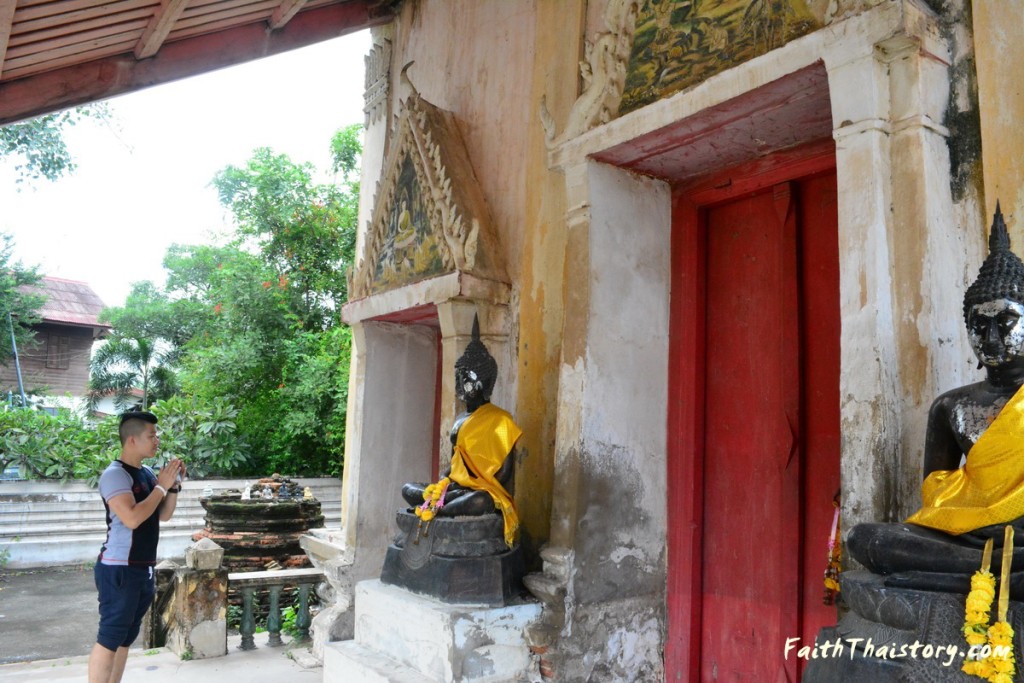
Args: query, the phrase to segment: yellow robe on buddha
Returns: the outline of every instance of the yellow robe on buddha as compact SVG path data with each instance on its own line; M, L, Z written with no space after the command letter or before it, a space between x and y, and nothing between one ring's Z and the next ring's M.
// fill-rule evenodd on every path
M488 402L476 409L460 426L453 454L449 476L451 480L467 488L485 491L491 496L497 509L501 511L504 521L504 537L507 545L512 546L519 526L519 520L512 498L496 478L497 474L522 432L507 412Z
M923 506L907 522L957 535L989 525L1005 523L1024 516L1024 386L1009 401L969 451L964 466L956 470L942 470L933 472L927 476L922 485Z

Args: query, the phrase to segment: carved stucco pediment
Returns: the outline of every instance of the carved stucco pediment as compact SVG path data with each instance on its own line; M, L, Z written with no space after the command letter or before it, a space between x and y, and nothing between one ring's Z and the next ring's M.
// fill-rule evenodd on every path
M403 103L381 179L377 186L373 213L366 234L366 247L353 279L352 298L357 299L429 278L457 271L490 280L505 281L505 273L484 198L453 115L430 104L416 93Z
M574 103L563 131L556 136L556 125L542 100L540 114L549 147L554 147L614 118L617 114L624 88L637 15L644 0L609 0L604 13L604 19L608 30L597 35L593 42L587 41L585 45L585 59L580 62L580 74L584 84L583 91Z

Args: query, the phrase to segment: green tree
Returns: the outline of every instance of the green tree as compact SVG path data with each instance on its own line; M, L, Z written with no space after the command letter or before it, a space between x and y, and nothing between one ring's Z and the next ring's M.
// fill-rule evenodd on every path
M161 436L161 451L159 455L161 464L174 457L183 457L186 461L191 477L237 474L247 461L247 444L237 434L236 421L238 410L226 399L220 396L205 404L179 395L159 401L152 409L159 419Z
M124 306L102 314L130 347L123 352L115 345L109 359L97 353L96 390L143 385L141 369L153 365L127 355L141 351L140 342L150 341L179 372L181 394L155 402L154 411L167 410L168 419L179 425L220 424L210 416L230 414L230 428L217 428L217 446L198 446L186 439L174 447L192 459L202 450L212 472L248 475L278 472L288 475L340 473L344 441L350 343L349 330L339 322L339 307L347 297L347 271L354 253L359 184L356 172L360 151L360 126L340 129L331 142L334 183L317 183L313 168L265 148L257 149L245 165L225 167L213 180L222 202L234 218L235 232L226 244L214 246L173 245L164 257L167 280L163 290L152 283L136 283Z
M233 213L237 227L240 244L253 243L265 264L274 270L279 281L287 284L288 307L303 330L322 330L333 324L333 313L347 295L344 254L339 248L346 240L346 227L341 219L344 192L334 185L313 183L313 167L308 164L297 164L284 155L260 147L244 167L230 166L218 173L213 182L218 191L222 204Z
M135 338L114 335L98 348L91 359L89 388L87 402L90 409L95 409L100 399L105 395L113 394L115 406L123 412L135 403L134 389L142 390L142 409L147 409L152 400L173 395L178 389L176 374L167 364L166 354L158 350L158 342L148 338Z
M186 298L173 299L149 280L134 283L122 307L107 307L99 316L100 321L111 324L114 336L125 338L150 340L163 348L163 365L172 365L177 362L186 344L203 325L203 306L198 302Z
M76 166L66 143L65 136L67 129L86 119L109 120L109 109L101 103L43 115L25 121L13 123L0 127L0 159L13 161L17 177L16 182L35 181L42 179L53 181L72 172Z
M27 266L19 260L14 260L14 241L11 235L0 232L0 331L0 339L4 339L0 346L0 365L6 365L13 361L13 352L10 331L13 325L15 340L20 351L34 346L35 341L31 326L39 321L38 310L45 301L45 297L34 291L31 286L37 284L41 278L36 266Z

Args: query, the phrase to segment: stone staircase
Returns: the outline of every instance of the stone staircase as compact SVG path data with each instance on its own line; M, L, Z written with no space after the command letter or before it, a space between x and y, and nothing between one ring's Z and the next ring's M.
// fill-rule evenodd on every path
M62 483L51 481L0 481L0 553L9 552L6 567L13 569L83 563L94 561L105 537L104 508L97 490L81 482ZM161 524L160 558L180 558L191 541L192 534L204 527L204 511L198 500L207 484L216 492L243 487L244 480L185 481L175 514L171 521ZM340 526L341 484L337 478L298 478L298 482L304 487L309 486L321 503L326 527Z

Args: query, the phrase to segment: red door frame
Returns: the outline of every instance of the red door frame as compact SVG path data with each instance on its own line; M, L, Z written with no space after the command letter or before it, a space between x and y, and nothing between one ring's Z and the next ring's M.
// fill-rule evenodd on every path
M672 263L669 368L670 384L669 389L667 457L668 506L669 510L667 600L668 625L665 652L666 681L699 681L700 669L703 501L703 461L694 455L703 452L705 379L703 371L705 348L705 244L703 208L799 178L835 168L835 145L831 139L778 153L673 189ZM683 617L679 623L672 623L675 617Z

